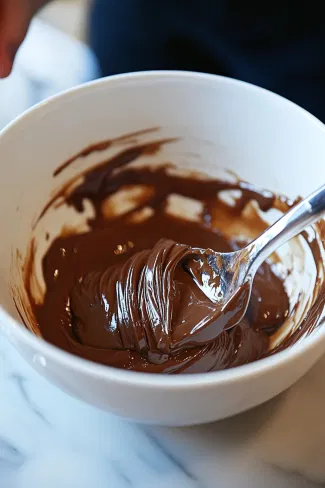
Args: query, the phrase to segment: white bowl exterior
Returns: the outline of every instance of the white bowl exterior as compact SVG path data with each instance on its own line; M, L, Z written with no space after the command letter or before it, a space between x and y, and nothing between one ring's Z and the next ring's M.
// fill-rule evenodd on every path
M64 364L58 359L45 353L42 342L35 346L28 343L20 337L15 336L13 342L18 351L38 372L67 393L86 402L132 421L150 424L173 426L184 426L206 423L232 416L265 402L287 389L304 375L324 353L324 336L311 348L297 359L280 363L273 362L267 370L259 371L259 363L252 369L240 368L218 382L217 373L208 373L214 376L210 382L202 382L198 374L191 384L163 383L155 385L150 381L139 384L132 379L136 373L131 373L128 378L121 381L118 374L98 374L87 366L82 369L72 361Z
M91 143L141 129L159 126L170 136L180 137L178 148L181 155L186 151L198 153L194 160L204 162L204 169L219 166L233 170L248 181L291 196L306 194L320 185L325 180L325 131L322 124L297 106L264 90L234 80L208 75L160 72L126 75L98 81L73 90L40 105L17 120L0 134L0 174L1 190L0 221L3 234L0 252L0 319L1 327L28 362L49 379L68 392L88 402L133 420L168 425L187 425L212 421L232 415L266 401L287 388L302 376L317 360L325 350L325 334L322 329L302 343L271 358L227 371L200 375L181 375L177 377L149 375L116 370L93 364L65 353L33 336L16 322L17 316L8 289L12 248L18 243L28 245L31 223L53 189L52 172L59 164Z

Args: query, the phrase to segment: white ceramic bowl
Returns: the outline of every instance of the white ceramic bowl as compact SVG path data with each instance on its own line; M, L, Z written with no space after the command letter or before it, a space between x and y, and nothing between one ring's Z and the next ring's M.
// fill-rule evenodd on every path
M325 351L325 326L298 344L272 357L231 370L195 375L168 376L129 372L95 364L66 353L33 335L20 323L9 290L12 253L17 246L26 247L30 238L31 223L47 199L54 184L52 172L59 164L91 143L137 130L155 126L167 128L168 134L180 137L181 151L197 155L206 167L217 165L233 170L248 181L291 196L308 193L325 181L325 127L304 110L277 95L245 83L217 76L178 72L149 72L112 77L84 85L44 102L23 115L0 133L0 227L2 232L0 255L0 327L28 363L51 381L69 393L97 406L135 421L171 425L187 425L208 422L230 416L262 403L286 389L307 372Z

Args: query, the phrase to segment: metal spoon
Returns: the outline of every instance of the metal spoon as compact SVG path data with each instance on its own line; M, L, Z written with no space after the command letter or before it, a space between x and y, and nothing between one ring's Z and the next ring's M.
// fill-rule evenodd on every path
M243 249L228 253L220 253L210 250L196 249L198 266L187 268L197 285L211 301L215 303L223 319L215 330L211 329L211 334L215 336L220 329L226 330L237 324L243 317L246 311L251 293L253 279L259 267L275 250L309 226L319 220L325 212L325 185L296 205L271 226L256 239ZM204 336L206 340L208 330Z

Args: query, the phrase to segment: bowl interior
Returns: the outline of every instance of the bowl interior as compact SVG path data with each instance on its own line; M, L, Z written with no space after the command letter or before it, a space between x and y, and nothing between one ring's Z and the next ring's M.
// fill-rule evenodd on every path
M50 197L67 179L75 177L83 169L107 157L106 153L94 153L87 157L78 158L68 169L57 177L53 177L54 170L63 162L91 144L141 130L157 128L130 138L128 143L132 144L133 139L150 140L166 138L178 138L174 143L165 145L160 153L150 159L151 165L170 161L185 169L203 171L211 175L220 175L220 168L233 171L246 180L262 187L293 197L306 194L320 185L325 151L325 138L322 124L298 107L275 95L243 83L215 76L179 73L146 73L112 78L79 88L43 104L25 115L1 133L0 158L4 163L0 166L1 195L0 216L3 232L0 259L1 272L0 281L1 306L14 318L19 319L12 297L12 287L21 291L23 287L24 271L23 267L33 231L39 243L38 274L42 255L46 247L45 235L50 229L52 238L59 232L64 222L83 230L84 216L78 216L65 207L55 211L36 225L40 212ZM316 280L316 271L308 257L302 274L297 266L292 287L292 301L296 300L299 291L309 289ZM21 315L28 317L28 310L24 309L22 300L19 306ZM43 293L38 281L34 286L35 293ZM292 254L284 252L284 259L292 259Z

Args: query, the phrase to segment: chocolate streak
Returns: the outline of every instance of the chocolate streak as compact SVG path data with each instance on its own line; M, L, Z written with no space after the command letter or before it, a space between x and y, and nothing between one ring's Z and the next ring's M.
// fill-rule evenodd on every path
M260 359L275 352L270 349L270 338L283 324L289 312L289 302L283 283L266 263L261 266L254 281L251 299L245 316L239 324L229 330L220 327L215 306L194 283L188 271L188 267L197 265L197 260L189 246L220 251L231 251L245 244L228 238L218 230L218 219L231 222L242 218L242 212L253 199L263 211L273 208L289 209L290 204L284 199L240 181L232 183L211 179L183 176L171 171L171 165L138 168L132 165L140 156L154 154L168 141L157 141L124 149L111 159L103 162L85 171L82 182L67 192L68 185L58 192L45 208L40 218L63 197L64 203L75 208L79 212L83 211L85 200L90 200L95 210L95 217L89 221L91 232L57 237L42 260L46 288L43 305L36 305L29 294L34 313L44 339L63 349L97 362L125 369L158 373L193 373L213 371L236 366ZM140 186L146 190L136 207L121 215L109 215L105 207L107 199L122 190ZM201 201L204 209L198 222L171 215L167 210L168 198L172 193ZM315 302L310 313L311 319L286 342L286 347L314 328L324 305L324 295ZM108 141L88 148L64 164L55 172L55 176L63 171L78 158L106 149L109 145ZM217 198L222 190L239 189L241 195L231 207ZM257 214L251 224L259 229L266 226ZM140 212L150 209L148 216L139 220ZM314 257L319 250L312 242Z

